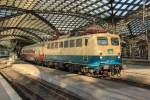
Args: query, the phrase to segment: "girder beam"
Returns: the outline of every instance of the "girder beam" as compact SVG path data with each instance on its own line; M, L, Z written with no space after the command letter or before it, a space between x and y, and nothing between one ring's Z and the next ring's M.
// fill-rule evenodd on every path
M1 27L0 30L0 32L6 31L12 29L17 29L25 32L25 34L29 34L37 38L38 40L43 41L43 39L34 33L32 33L22 28L16 27Z

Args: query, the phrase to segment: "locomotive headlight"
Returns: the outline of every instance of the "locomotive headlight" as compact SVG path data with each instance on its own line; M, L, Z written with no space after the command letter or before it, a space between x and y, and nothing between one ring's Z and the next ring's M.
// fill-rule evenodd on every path
M100 56L102 56L102 52L100 52Z
M121 53L118 53L118 58L122 57L121 56Z
M100 52L99 56L100 54L100 59L104 58L102 56L102 52Z

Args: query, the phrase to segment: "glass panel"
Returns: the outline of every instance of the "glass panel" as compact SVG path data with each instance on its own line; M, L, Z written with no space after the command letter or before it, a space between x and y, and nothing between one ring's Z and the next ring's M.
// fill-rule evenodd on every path
M51 43L51 48L54 48L54 43Z
M58 42L55 42L55 48L58 48Z
M51 45L51 43L48 43L47 48L50 49Z
M60 48L63 48L63 42L60 42L59 45Z
M122 12L123 11L119 11L115 14L119 16Z
M117 38L111 38L111 44L117 46L119 45L119 39Z
M82 45L82 39L77 39L76 42L76 47L81 47Z
M68 41L64 41L64 48L67 48L68 46Z
M74 40L70 40L70 47L75 47L75 41Z
M117 9L121 7L122 5L123 4L120 4L116 5L116 7Z
M124 16L128 13L127 12L128 11L123 12L122 16Z
M108 39L105 37L98 37L97 40L98 45L108 45Z
M88 39L85 39L85 46L89 45L88 44Z
M133 10L137 10L139 7L140 6L135 6L137 7L133 8Z

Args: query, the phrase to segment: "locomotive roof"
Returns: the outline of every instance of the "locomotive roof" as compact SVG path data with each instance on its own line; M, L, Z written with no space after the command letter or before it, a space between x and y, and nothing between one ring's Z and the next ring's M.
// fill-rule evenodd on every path
M93 36L107 36L105 35L109 36L118 37L120 36L117 34L103 33L97 33L95 34L91 34L79 36L65 36L67 37L64 36L63 38L59 38L55 40L51 40L53 41L57 41L61 40L70 39L80 38L84 38L88 37L86 38Z

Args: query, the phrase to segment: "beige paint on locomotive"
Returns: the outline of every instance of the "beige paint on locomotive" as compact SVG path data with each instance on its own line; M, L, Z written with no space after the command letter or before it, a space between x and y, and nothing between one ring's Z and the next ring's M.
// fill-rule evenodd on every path
M52 41L47 42L45 47L44 52L47 55L99 55L101 53L104 55L102 56L109 55L118 55L119 52L120 54L120 44L119 46L115 46L111 45L110 37L115 37L120 38L116 35L110 34L106 34L107 33L103 34L94 34L85 36L75 37L68 38ZM78 47L64 48L59 48L47 49L47 47L48 43L65 41L66 40L73 40L80 39L78 38L82 39L82 47ZM101 46L97 44L97 37L108 37L108 45L106 46ZM113 49L113 54L108 54L108 50L107 52L108 49ZM88 40L88 44L87 46L83 45L85 44L85 39L87 38Z

